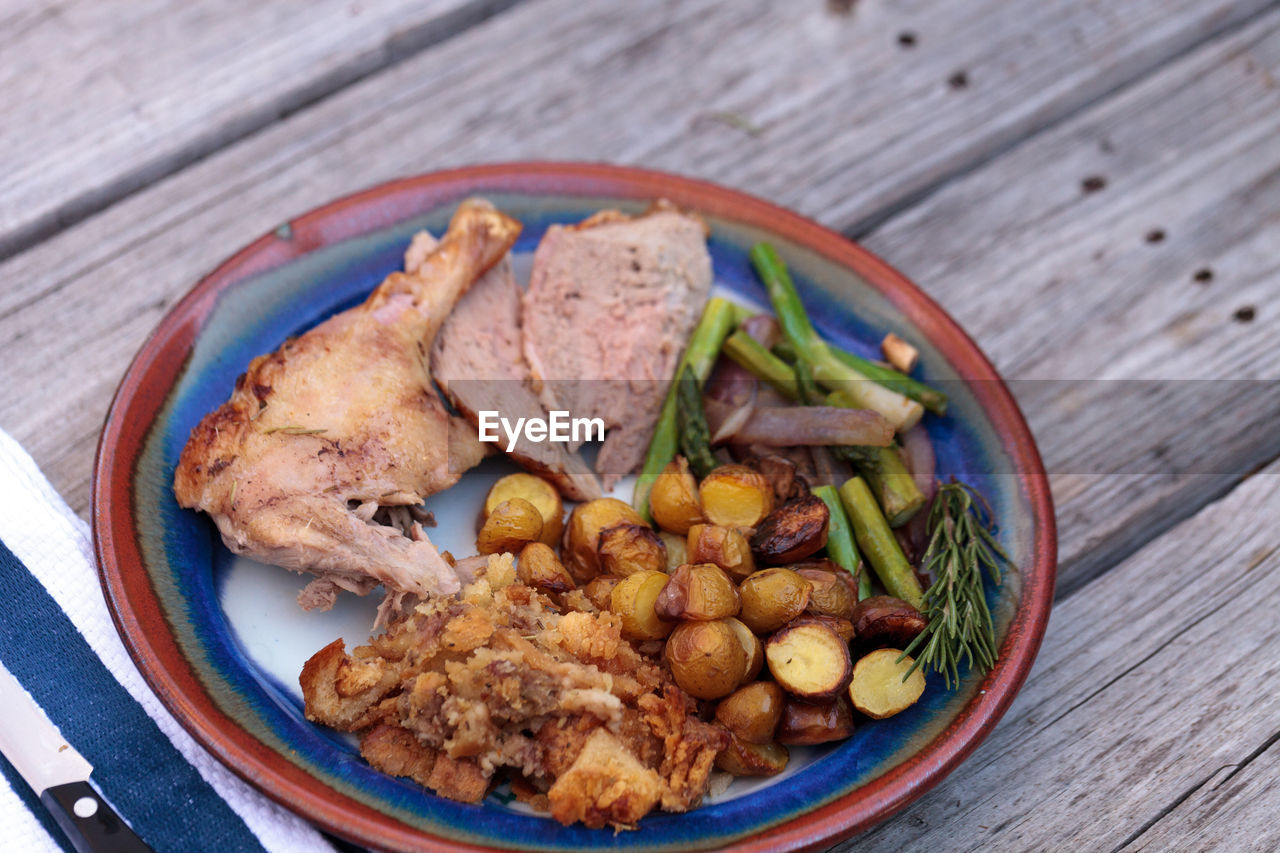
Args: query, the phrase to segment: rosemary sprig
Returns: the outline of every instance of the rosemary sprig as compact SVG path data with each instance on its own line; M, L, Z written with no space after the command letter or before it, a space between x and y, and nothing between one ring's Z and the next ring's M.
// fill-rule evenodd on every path
M908 674L920 667L943 673L947 689L960 682L959 667L962 657L967 666L989 670L997 658L993 621L987 606L983 581L983 568L995 584L1001 583L1000 561L1011 566L1009 558L993 534L991 511L982 496L970 486L954 480L939 487L928 520L929 542L921 565L934 574L935 580L924 595L924 614L928 620L927 628L908 645L903 657L919 651Z

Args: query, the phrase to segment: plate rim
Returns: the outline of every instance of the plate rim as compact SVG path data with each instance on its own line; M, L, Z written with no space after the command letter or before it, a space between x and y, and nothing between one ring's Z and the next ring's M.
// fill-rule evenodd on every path
M461 167L394 179L320 205L252 241L199 280L163 317L132 359L112 399L97 446L92 477L92 531L100 583L117 633L151 689L184 729L222 764L272 800L336 835L381 848L486 851L502 849L443 839L412 827L329 788L261 743L217 708L167 630L155 593L145 572L126 570L142 562L133 534L132 478L139 452L160 407L218 296L244 279L269 270L326 245L394 225L422 212L424 202L437 206L487 191L618 196L638 199L666 197L681 205L778 235L858 274L945 352L992 423L1027 495L1033 519L1033 566L1021 567L1023 589L997 663L959 717L925 746L886 773L836 799L732 845L737 850L813 849L845 839L891 816L941 781L980 744L1010 706L1032 667L1046 629L1056 580L1057 536L1052 496L1036 443L1004 380L974 341L928 294L868 249L801 214L743 192L700 179L637 167L561 161L515 161Z

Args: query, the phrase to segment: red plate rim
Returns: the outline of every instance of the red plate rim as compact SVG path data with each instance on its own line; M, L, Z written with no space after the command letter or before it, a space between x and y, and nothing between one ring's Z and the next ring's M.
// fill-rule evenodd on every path
M218 266L169 311L132 361L112 401L98 445L93 474L93 532L100 579L118 633L149 685L187 731L226 766L277 802L339 836L380 848L444 851L496 849L432 837L326 787L258 741L215 706L168 631L155 590L144 572L129 570L143 563L134 535L132 474L148 431L218 296L241 280L273 268L320 247L398 223L429 208L473 194L501 191L669 199L677 204L779 235L857 273L908 317L964 376L1013 459L1034 516L1033 565L1024 567L1022 596L1000 651L1000 660L955 722L915 754L880 777L827 804L732 846L739 851L810 850L842 840L892 815L936 784L976 748L1005 712L1030 671L1043 636L1053 598L1057 551L1055 519L1048 481L1035 442L1014 399L988 359L950 316L920 289L878 257L843 236L796 213L747 194L701 180L635 167L565 162L515 162L464 167L391 181L320 206L257 240Z

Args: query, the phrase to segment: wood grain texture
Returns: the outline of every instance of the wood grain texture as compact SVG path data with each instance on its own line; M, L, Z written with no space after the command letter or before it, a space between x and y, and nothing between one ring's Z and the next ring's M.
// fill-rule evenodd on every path
M465 162L539 156L632 162L705 176L777 199L843 229L877 218L931 183L1001 150L1015 136L1074 111L1091 99L1266 5L1261 2L1134 0L1115 8L1072 0L860 3L852 16L831 15L822 4L634 2L621 20L615 7L539 0L515 8L232 146L0 265L0 279L21 285L0 290L0 329L14 378L0 404L0 424L26 445L77 512L87 511L89 468L102 414L130 356L172 301L227 253L287 218L333 197L393 176ZM945 81L958 68L969 69L970 86L956 92ZM917 47L903 50L896 36L916 32ZM716 110L747 118L747 131ZM678 81L660 76L682 68Z
M276 0L224 0L209 2L62 0L1 0L0 5L0 87L5 101L0 125L0 256L268 123L338 87L446 36L509 3L498 0Z
M1280 144L1280 15L1273 12L1238 34L1195 52L1160 73L966 176L882 227L863 241L931 292L985 348L1021 400L1052 476L1062 542L1059 596L1068 594L1123 555L1231 487L1241 476L1280 454L1280 256ZM1091 178L1105 179L1105 187L1088 193L1082 185Z
M1280 725L1269 741L1241 762L1225 765L1167 813L1160 817L1127 845L1125 849L1153 853L1179 848L1201 850L1249 850L1272 851L1280 849L1280 824L1273 819L1280 809Z
M1209 849L1201 844L1218 840L1229 850L1275 850L1274 787L1267 793L1267 764L1274 768L1280 720L1280 622L1273 613L1280 598L1280 537L1273 520L1280 516L1280 464L1272 465L1055 607L1037 666L1004 721L971 758L930 793L893 820L838 849L864 851L985 849L1107 851L1129 845L1157 850Z

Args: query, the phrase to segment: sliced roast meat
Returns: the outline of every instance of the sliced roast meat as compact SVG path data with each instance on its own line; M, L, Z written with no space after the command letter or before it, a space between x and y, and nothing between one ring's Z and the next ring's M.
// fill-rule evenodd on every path
M513 422L520 417L546 418L546 413L531 386L530 375L521 350L520 289L513 275L509 259L505 259L474 283L458 302L437 335L431 355L431 374L455 407L470 421L470 436L474 441L480 411L496 411ZM568 499L586 500L601 496L599 481L580 456L563 443L548 442L534 443L521 436L509 455L525 468L552 481ZM436 242L429 233L417 233L405 255L405 270L412 272L430 253ZM502 436L502 450L506 448L506 436Z
M529 288L523 298L523 347L535 380L541 383L544 407L568 411L572 417L601 417L609 433L595 464L607 484L636 469L642 461L667 388L687 340L700 316L713 279L704 221L661 202L641 216L631 217L616 211L603 211L576 225L550 227L535 252Z

